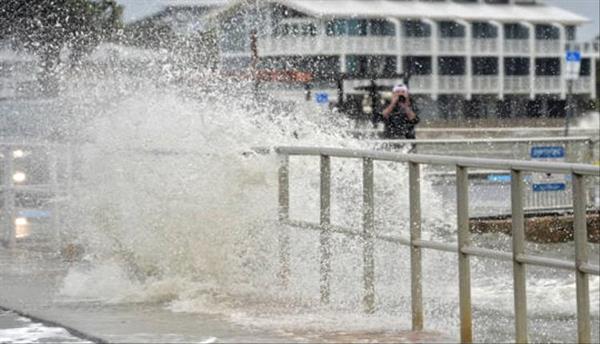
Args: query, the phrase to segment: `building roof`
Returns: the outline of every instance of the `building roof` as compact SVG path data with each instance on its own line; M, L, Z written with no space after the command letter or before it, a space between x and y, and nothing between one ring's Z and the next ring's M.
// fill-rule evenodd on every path
M441 20L445 19L452 20L461 19L471 21L486 21L513 22L524 21L536 23L544 23L557 22L565 24L581 24L589 21L589 19L558 7L551 6L541 3L518 5L475 3L459 3L451 1L435 1L391 0L267 0L267 2L279 3L312 16L321 17L370 17L425 18Z

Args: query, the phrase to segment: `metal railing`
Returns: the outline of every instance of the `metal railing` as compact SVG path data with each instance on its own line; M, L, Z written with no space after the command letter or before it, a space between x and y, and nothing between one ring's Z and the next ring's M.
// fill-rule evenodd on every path
M591 336L588 274L600 275L600 267L589 263L587 241L586 206L584 180L586 176L600 176L600 168L584 164L536 162L529 161L486 159L413 154L403 154L375 151L312 147L280 147L276 149L280 160L279 175L279 221L283 224L318 230L320 235L320 292L321 302L328 303L330 298L331 249L330 244L332 232L361 237L363 241L363 307L368 314L375 311L374 239L397 243L410 247L411 301L412 327L414 331L422 330L424 322L422 288L421 249L425 248L457 253L459 270L459 302L461 342L472 342L472 322L470 257L475 256L513 262L513 280L516 342L527 342L526 264L568 270L576 272L577 324L578 341L583 343L590 342ZM573 183L574 231L576 257L574 261L559 260L525 253L524 212L523 195L524 189L523 172L534 172L571 174ZM507 252L471 246L469 227L468 168L507 170L511 172L512 252ZM420 167L424 165L453 165L456 171L458 244L421 240L421 184ZM408 163L410 215L410 238L376 234L374 216L374 167L372 163L376 161ZM363 160L363 177L362 232L357 232L331 224L330 208L331 204L331 157L359 159ZM289 156L320 156L320 222L291 221L289 214ZM282 227L279 234L281 267L280 276L284 284L288 283L290 272L290 234Z

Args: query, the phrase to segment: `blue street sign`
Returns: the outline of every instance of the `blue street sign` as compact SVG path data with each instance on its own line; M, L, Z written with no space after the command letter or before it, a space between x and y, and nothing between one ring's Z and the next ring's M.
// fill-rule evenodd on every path
M581 55L579 51L567 51L566 54L566 60L570 62L577 62L581 61Z
M320 92L315 94L315 99L318 104L325 104L329 102L328 95L328 94L324 92Z
M565 158L565 151L564 147L560 146L538 146L531 148L531 158L537 159L544 158L550 158L554 159L559 158Z

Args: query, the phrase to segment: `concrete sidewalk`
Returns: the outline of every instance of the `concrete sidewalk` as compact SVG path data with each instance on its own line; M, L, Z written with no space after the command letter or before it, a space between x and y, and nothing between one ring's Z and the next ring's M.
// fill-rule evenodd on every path
M375 332L352 332L336 331L325 333L315 333L311 331L276 331L245 327L232 323L223 316L211 314L174 313L165 309L163 304L141 304L109 305L90 302L69 302L61 301L56 297L69 267L56 253L40 251L19 243L12 251L0 246L0 306L6 310L13 310L49 327L61 327L69 331L73 340L81 339L96 342L135 343L182 343L210 343L215 342L236 343L329 342L385 342L389 343L406 342L448 342L448 339L434 333L397 332L393 333ZM0 321L0 328L15 328L14 320L20 317L13 313L7 313L5 321Z

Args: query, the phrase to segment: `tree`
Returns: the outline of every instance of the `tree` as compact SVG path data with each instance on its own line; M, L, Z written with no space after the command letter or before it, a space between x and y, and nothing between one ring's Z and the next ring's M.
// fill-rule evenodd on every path
M69 48L71 64L77 64L85 54L89 52L102 41L111 38L122 26L122 7L116 4L115 0L1 0L0 5L0 40L10 40L16 46L40 56L42 71L41 80L48 89L51 85L55 69L60 59L60 54L63 48Z

